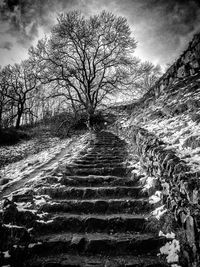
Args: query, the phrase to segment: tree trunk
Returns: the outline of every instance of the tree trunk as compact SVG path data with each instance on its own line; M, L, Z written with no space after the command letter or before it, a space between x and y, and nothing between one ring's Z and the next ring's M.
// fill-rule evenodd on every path
M19 111L17 115L16 125L15 128L18 129L19 129L22 115L23 113L23 111Z
M87 113L87 127L90 129L88 130L93 130L95 122L94 109L90 109Z
M0 110L0 134L2 130L2 115L3 111L1 107Z

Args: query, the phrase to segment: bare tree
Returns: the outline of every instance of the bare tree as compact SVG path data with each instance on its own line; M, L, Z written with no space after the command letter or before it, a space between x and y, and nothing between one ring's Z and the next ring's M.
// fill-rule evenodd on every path
M143 93L149 90L155 83L161 75L162 73L160 65L155 65L150 62L146 62L142 64L143 69L144 67L144 72L141 78L138 82L138 87L141 89L142 93Z
M6 77L5 69L1 69L0 74L0 130L1 132L3 121L3 116L6 112L8 110L9 102L10 102L6 95L8 91L9 85L7 80Z
M127 99L127 95L130 99L137 99L143 95L146 92L154 85L161 75L162 74L160 65L155 65L150 62L142 62L138 59L136 59L136 62L132 68L132 75L130 80L129 78L129 82L126 87L123 88L125 89L120 91L121 95L124 95Z
M109 94L114 93L127 79L130 75L130 69L133 63L133 53L136 47L135 39L131 36L131 32L127 20L123 17L118 17L110 13L103 11L100 15L96 15L86 18L78 12L74 11L64 15L63 14L58 17L58 23L53 27L51 35L49 39L45 39L38 42L37 46L30 49L30 57L35 66L36 71L40 80L44 83L54 82L58 86L59 90L64 88L66 97L71 101L71 104L78 103L86 110L89 120L92 118L97 107L105 98Z
M4 91L4 96L12 102L12 108L13 112L12 116L12 120L16 119L15 128L19 128L23 114L30 113L31 113L31 109L28 105L28 100L30 100L33 96L32 92L36 89L37 83L37 79L33 72L32 71L31 66L28 61L25 61L20 64L16 64L13 66L9 66L11 65L6 66L4 70L7 81L8 88L5 93Z

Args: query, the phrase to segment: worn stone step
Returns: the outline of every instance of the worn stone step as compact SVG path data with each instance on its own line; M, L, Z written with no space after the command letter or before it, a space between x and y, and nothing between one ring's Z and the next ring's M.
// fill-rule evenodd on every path
M122 140L117 136L108 132L103 133L101 132L98 134L97 132L96 136L96 140L100 141L104 141L103 142L107 140L108 141L124 141Z
M64 233L60 234L53 234L40 236L36 241L42 244L35 245L31 250L31 254L43 255L54 254L67 253L71 253L89 255L143 255L146 253L150 253L155 255L159 252L159 248L166 243L166 237L159 237L152 234L129 234L119 233L111 235L103 233L91 233L79 234Z
M116 145L121 146L125 146L126 144L123 140L115 138L113 139L106 139L98 138L94 140L91 140L91 144L94 145L101 145L99 146L104 145L112 146Z
M96 175L82 176L71 176L63 175L63 177L60 182L62 184L68 186L96 186L94 187L101 186L136 186L138 183L138 181L133 180L116 176L100 176Z
M109 164L116 163L114 164L123 163L123 160L121 159L114 159L116 160L111 159L107 160L109 159L96 159L98 160L94 159L93 160L91 159L78 159L74 160L74 163L81 164L100 164L98 163L103 164L107 163Z
M93 162L91 163L85 164L77 163L73 163L69 165L68 166L68 167L74 169L75 167L75 169L79 168L81 169L86 168L91 169L98 168L96 169L101 168L125 168L125 164L121 163L117 162L119 163L112 163L114 162L109 163L109 162L98 163L94 164Z
M111 142L113 143L97 143L92 145L91 147L97 149L102 149L106 148L111 149L124 149L127 147L123 144L125 143L113 142L115 143Z
M106 146L108 145L103 146L104 145L100 146L95 146L91 148L93 149L88 152L92 153L91 152L95 153L96 152L100 153L109 152L109 153L112 152L110 153L114 152L119 153L124 152L122 153L127 153L126 150L126 148L124 147L114 146L116 147L110 146Z
M111 148L117 148L124 147L122 148L126 147L126 145L124 141L114 140L109 140L105 141L101 140L96 141L98 142L91 142L92 147L106 147L104 146Z
M90 161L106 162L115 162L115 161L119 162L123 162L127 159L124 156L120 157L122 156L118 157L120 156L111 156L107 157L99 156L90 156L87 154L88 155L83 155L85 156L81 157L81 160L86 161L84 160L88 161L92 162Z
M89 154L87 155L94 156L101 156L105 158L108 157L116 157L114 156L122 157L127 155L127 152L125 151L119 150L121 151L111 150L113 151L105 150L95 150L87 152Z
M93 158L91 157L96 157L94 158L98 157L98 159L103 160L116 160L114 159L119 160L124 159L124 155L126 154L112 153L108 153L106 154L98 152L99 153L88 152L86 153L82 155L81 154L81 159L85 159L87 157L89 159Z
M109 141L112 140L120 140L119 137L109 132L99 132L101 133L96 133L96 140L104 140L108 139Z
M147 194L142 193L142 187L140 186L125 187L127 186L115 187L108 186L100 187L67 187L63 186L57 187L47 186L49 187L44 187L39 190L38 193L41 194L48 194L51 198L68 199L82 199L103 198L111 198L130 197L137 198L143 196L147 196Z
M105 147L112 148L122 148L124 149L125 147L124 142L116 141L112 142L112 141L110 142L101 142L91 143L92 147L97 148Z
M67 168L66 172L68 176L69 175L73 176L76 175L80 176L95 175L109 175L118 176L123 177L121 176L126 176L128 169L129 168L121 167L114 167L90 168L80 168L76 167L78 168Z
M98 145L100 144L94 144L90 147L97 149L105 149L114 150L112 149L117 150L121 150L121 149L125 150L126 146L125 145L121 143L122 144L116 143L105 144L101 143L103 144Z
M110 156L126 155L127 153L127 151L123 148L117 149L113 149L109 148L111 149L104 147L100 148L91 149L87 150L87 153L90 155L102 154L102 156L108 156L112 155Z
M123 213L134 213L136 214L144 212L148 212L152 206L149 203L147 199L141 198L143 199L137 199L129 198L125 197L127 198L110 199L106 199L102 198L98 199L78 200L60 200L53 201L55 202L50 201L42 205L40 209L45 212L62 212L83 213L88 214L93 213L108 214L115 213L119 213L123 211Z
M35 231L39 234L56 233L67 232L74 233L97 232L102 232L106 233L117 232L123 233L124 232L145 232L146 230L147 221L145 215L121 214L102 215L96 214L90 214L86 215L86 214L81 215L66 213L57 214L59 213L53 213L49 219L45 222L41 220L37 222L35 226Z
M52 266L59 267L97 267L108 267L106 266L113 267L169 267L169 265L165 263L160 259L156 256L149 256L151 255L146 256L142 255L132 256L128 255L118 256L114 256L110 255L108 256L104 255L88 256L83 255L65 254L60 253L55 255L41 256L37 256L33 257L27 261L27 266L34 267L54 267ZM19 260L19 258L15 260Z
M104 162L107 161L107 162L117 160L115 159L122 161L122 162L126 160L126 155L121 155L114 153L112 154L110 153L106 155L101 153L97 154L98 153L94 154L94 153L92 154L88 154L82 155L82 160L100 160L100 161L104 160Z

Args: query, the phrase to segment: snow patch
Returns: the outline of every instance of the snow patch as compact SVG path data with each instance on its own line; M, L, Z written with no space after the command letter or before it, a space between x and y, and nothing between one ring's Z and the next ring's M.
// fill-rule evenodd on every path
M143 190L143 191L147 191L152 188L154 188L157 181L157 178L153 177L142 177L140 180L143 185L144 185Z
M43 221L45 220L35 220L39 223L44 224L49 224L53 222L53 220Z
M172 241L168 242L162 247L160 249L160 254L168 255L167 256L166 258L168 263L177 263L179 261L179 257L178 254L180 251L180 245L178 240L174 239Z
M161 202L162 192L160 191L156 191L154 195L152 195L149 199L149 203L151 204L155 204L159 202L160 200Z
M32 248L36 246L37 245L41 245L43 243L40 242L36 242L38 243L30 243L28 246L28 248Z
M155 218L159 220L163 215L164 214L167 212L167 208L166 210L165 205L163 205L157 208L153 211L152 210L152 215L156 217Z
M165 234L161 231L159 232L159 236L163 236L167 238L168 239L174 239L175 238L175 234L173 232Z
M4 257L5 258L10 258L11 256L9 253L9 251L5 251L4 253L3 251Z

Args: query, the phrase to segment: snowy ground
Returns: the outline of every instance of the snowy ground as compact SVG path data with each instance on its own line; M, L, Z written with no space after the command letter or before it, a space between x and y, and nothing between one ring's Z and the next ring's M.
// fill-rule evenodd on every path
M18 143L14 145L8 145L0 146L0 169L4 166L10 163L16 162L31 155L38 153L49 148L51 148L55 147L58 143L60 139L57 137L51 137L42 133L37 135L40 135L29 140L23 140Z
M6 182L7 183L0 186L0 195L5 195L10 193L14 190L16 190L28 183L30 185L36 181L42 179L64 164L65 165L71 162L87 144L89 135L88 133L81 136L77 136L73 138L69 139L61 140L57 139L53 145L45 150L35 154L27 157L17 162L9 164L4 167L0 169L0 174L2 183Z
M159 138L168 144L168 148L175 150L177 155L182 159L188 163L193 171L200 171L200 75L195 75L185 79L186 80L173 85L163 92L158 99L157 99L147 107L140 110L131 116L133 117L127 121L131 125L135 125L140 126L155 134Z
M198 123L191 120L189 115L185 114L181 114L181 115L170 118L160 118L162 119L157 118L152 120L147 120L144 122L140 122L140 126L155 134L158 138L165 142L165 143L169 145L165 149L171 149L175 150L177 155L186 162L190 166L193 171L200 171L200 126ZM138 124L137 118L130 123L134 125L137 121L137 126Z

